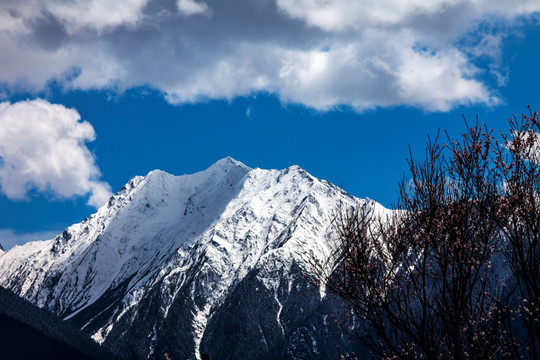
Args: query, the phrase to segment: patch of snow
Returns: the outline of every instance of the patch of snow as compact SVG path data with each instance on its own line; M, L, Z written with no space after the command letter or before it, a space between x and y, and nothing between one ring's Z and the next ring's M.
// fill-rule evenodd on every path
M278 311L276 315L276 320L278 324L280 327L282 335L285 336L285 333L283 325L281 324L281 320L280 318L283 307L282 303L279 301L277 292L276 290L274 297L279 307Z
M102 344L105 340L106 336L112 329L113 325L111 323L107 328L103 329L99 329L98 331L91 336L92 339L100 344Z
M194 315L193 319L192 324L194 330L193 332L195 347L195 355L198 360L200 360L200 347L201 341L205 331L208 319L210 308L210 304L206 304L203 309L198 309Z

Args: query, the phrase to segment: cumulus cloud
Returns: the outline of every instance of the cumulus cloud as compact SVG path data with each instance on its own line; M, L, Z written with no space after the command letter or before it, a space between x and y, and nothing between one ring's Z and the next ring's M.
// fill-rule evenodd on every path
M76 110L38 99L30 101L23 101L12 104L8 102L0 103L0 191L10 199L26 199L31 191L36 191L60 199L90 194L88 204L97 207L106 203L111 194L109 185L99 180L100 172L91 153L84 143L95 140L94 128L87 121L82 121Z
M23 90L40 92L53 80L68 89L103 89L121 91L134 86L148 86L161 90L170 103L195 102L218 98L228 99L261 91L278 95L283 102L292 102L323 110L345 105L360 111L371 108L404 105L416 106L428 111L445 111L457 105L470 103L492 105L498 102L497 91L488 87L485 76L490 73L503 85L505 77L500 60L504 32L523 17L532 16L540 11L540 3L535 0L508 1L504 0L338 0L322 1L300 0L237 0L233 2L214 0L126 0L112 2L101 0L56 0L45 2L34 0L5 0L0 5L0 83L8 94ZM485 29L492 29L476 42L465 41L479 31L479 24ZM478 69L472 65L479 56L489 59L485 69ZM505 25L490 27L489 22Z

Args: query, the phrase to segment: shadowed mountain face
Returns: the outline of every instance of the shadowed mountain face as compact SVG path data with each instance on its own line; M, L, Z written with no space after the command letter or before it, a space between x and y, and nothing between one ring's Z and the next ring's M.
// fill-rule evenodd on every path
M35 329L21 322L8 317L4 315L0 315L0 344L2 357L6 359L25 359L32 360L37 358L47 360L73 359L90 360L93 359L86 355L81 351L74 347L47 336Z
M84 360L97 360L116 359L112 354L103 349L86 335L74 327L69 325L53 314L32 304L17 296L10 291L0 287L0 358L14 360L32 360L36 359L51 360L77 359Z
M91 217L70 227L53 239L13 248L0 257L0 284L41 307L46 307L91 335L97 341L111 346L130 359L162 358L165 351L174 359L197 359L201 351L221 359L235 359L247 356L256 359L325 359L337 356L336 346L351 348L343 334L332 325L332 315L342 311L341 305L310 284L310 269L307 260L324 259L330 252L334 232L332 220L338 206L353 206L364 202L345 193L330 183L318 180L295 165L282 171L253 169L227 157L203 172L177 177L157 170L132 180ZM374 208L381 205L369 202Z

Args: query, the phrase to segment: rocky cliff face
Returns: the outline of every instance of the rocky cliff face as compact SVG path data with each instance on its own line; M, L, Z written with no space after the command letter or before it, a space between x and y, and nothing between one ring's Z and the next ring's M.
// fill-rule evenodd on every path
M95 340L108 343L129 358L162 358L165 351L174 359L196 359L201 351L220 359L324 359L337 357L336 346L349 347L339 330L332 325L332 315L342 310L336 301L311 285L308 259L324 259L329 253L333 235L332 218L339 204L350 206L365 202L345 193L330 183L316 179L296 165L281 171L252 169L230 158L225 158L204 171L192 175L174 176L161 171L152 171L147 176L134 178L92 216L69 228L52 240L30 243L10 250L0 257L0 283L39 306L48 308L92 335ZM371 201L370 206L381 207Z

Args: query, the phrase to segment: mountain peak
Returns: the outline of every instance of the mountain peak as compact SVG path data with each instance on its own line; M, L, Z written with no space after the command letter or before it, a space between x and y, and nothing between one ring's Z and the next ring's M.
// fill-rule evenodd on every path
M165 171L157 169L156 169L149 172L148 173L143 179L147 181L146 182L150 181L154 181L159 179L162 180L169 178L173 179L176 176Z
M213 169L227 169L239 167L244 169L247 170L251 170L251 168L250 168L241 162L236 160L229 156L226 157L221 159L217 161L212 165L208 168L208 170Z
M236 171L241 177L252 169L241 162L236 160L229 156L228 156L217 161L205 170L200 171L196 173L177 176L162 170L157 169L150 171L145 177L137 177L130 182L134 183L132 187L136 187L141 182L145 179L145 183L159 181L176 181L173 179L186 178L190 178L193 180L197 179L201 180L210 176L211 177L227 173L232 170Z

